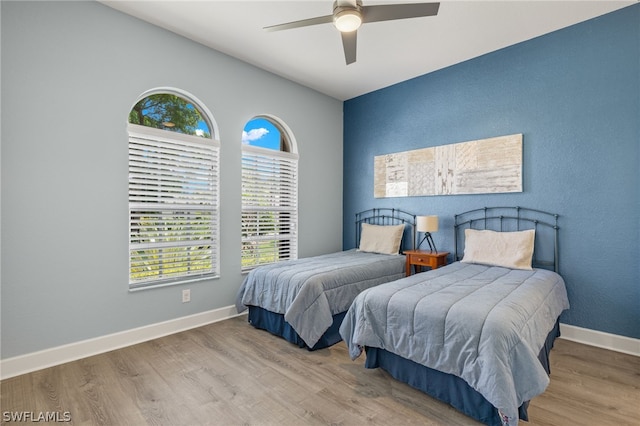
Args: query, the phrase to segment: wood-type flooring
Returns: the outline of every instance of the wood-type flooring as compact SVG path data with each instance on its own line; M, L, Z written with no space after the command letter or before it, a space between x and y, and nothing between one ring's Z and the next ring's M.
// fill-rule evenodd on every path
M74 425L444 425L474 425L478 423L448 406L394 379L379 369L364 369L364 355L352 362L343 341L328 349L311 352L249 325L244 315L132 346L4 380L0 387L1 424L13 424L16 417L36 419L45 416ZM530 422L520 424L536 426L594 425L640 425L640 358L559 339L551 353L551 382L545 393L533 399L529 409Z

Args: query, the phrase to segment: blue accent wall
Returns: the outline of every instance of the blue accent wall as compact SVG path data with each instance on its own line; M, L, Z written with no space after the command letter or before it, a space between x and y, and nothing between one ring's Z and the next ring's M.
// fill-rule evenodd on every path
M571 308L560 319L564 324L640 339L640 149L640 5L633 6L425 75L346 101L344 105L344 249L354 246L354 215L358 211L374 207L397 207L419 214L440 215L440 231L433 235L438 249L453 251L453 215L473 208L510 205L540 209L560 214L560 270L567 284ZM523 133L523 193L436 196L376 199L373 195L373 156L504 135Z

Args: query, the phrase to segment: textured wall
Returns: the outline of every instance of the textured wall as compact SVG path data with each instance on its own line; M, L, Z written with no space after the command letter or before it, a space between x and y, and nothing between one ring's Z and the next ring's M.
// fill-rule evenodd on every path
M421 214L440 215L440 231L433 235L438 248L453 250L453 214L474 208L499 205L517 205L560 213L561 274L566 278L572 308L562 316L563 323L640 339L640 264L639 260L640 220L640 152L640 4L426 75L344 102L344 248L353 247L353 218L356 211L372 207L399 207ZM374 156L402 151L505 135L523 132L523 193L509 194L443 196L374 199Z

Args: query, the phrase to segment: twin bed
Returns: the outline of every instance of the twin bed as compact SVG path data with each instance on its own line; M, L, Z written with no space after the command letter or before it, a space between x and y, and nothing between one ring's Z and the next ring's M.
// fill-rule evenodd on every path
M559 332L559 316L569 305L563 280L558 273L558 216L537 210L499 207L474 210L455 216L455 255L453 264L405 278L399 277L361 289L346 309L339 303L332 309L334 300L318 291L313 294L334 312L329 329L339 328L339 335L331 340L343 338L353 359L366 352L366 368L382 368L395 378L447 403L471 417L489 425L516 425L519 419L527 420L528 401L545 390L549 380L549 353ZM316 335L328 321L324 320Z
M339 327L354 298L365 289L402 278L405 274L405 258L401 251L415 246L415 215L398 209L381 208L367 210L356 214L355 222L356 236L356 249L262 266L249 272L242 283L236 302L238 312L249 309L248 320L254 327L266 330L295 344L313 350L328 347L340 341Z

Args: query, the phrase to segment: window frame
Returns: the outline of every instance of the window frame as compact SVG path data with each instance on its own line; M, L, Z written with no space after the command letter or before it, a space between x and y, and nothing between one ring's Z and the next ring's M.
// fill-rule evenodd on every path
M247 144L242 144L241 167L242 171L241 218L241 272L246 273L259 266L298 258L298 202L299 158L294 140L286 127L280 122L272 117L265 115L253 117L248 123L256 119L267 119L281 132L280 150L271 149ZM272 213L273 233L268 233L269 225L265 226L265 231L260 230L262 221L258 218L261 213L266 214ZM264 185L248 181L247 175L258 173L264 175L267 185L273 184L266 189ZM247 244L253 245L254 261L247 265ZM270 172L282 167L285 172L275 175ZM246 215L255 215L256 220L248 223ZM244 236L248 229L252 229L254 235ZM269 253L271 261L260 261L260 259L266 259ZM263 248L270 244L274 245L272 249ZM271 193L271 198L265 195ZM272 194L279 194L276 198ZM282 215L289 215L288 219Z
M137 124L127 123L129 155L128 202L129 252L128 257L129 291L133 291L219 278L220 274L220 141L214 138L218 134L209 113L192 97L173 90L157 90L147 92L138 99L142 99L156 93L168 93L182 97L196 107L210 129L211 138L164 130ZM135 278L132 266L140 256L155 256L154 250L160 250L160 256L155 258L157 265L149 267L162 278ZM161 227L141 224L142 212L154 212ZM177 256L187 257L180 266L181 271L162 264ZM199 267L192 248L204 248L204 253L200 253L206 260ZM149 155L140 154L148 148Z

